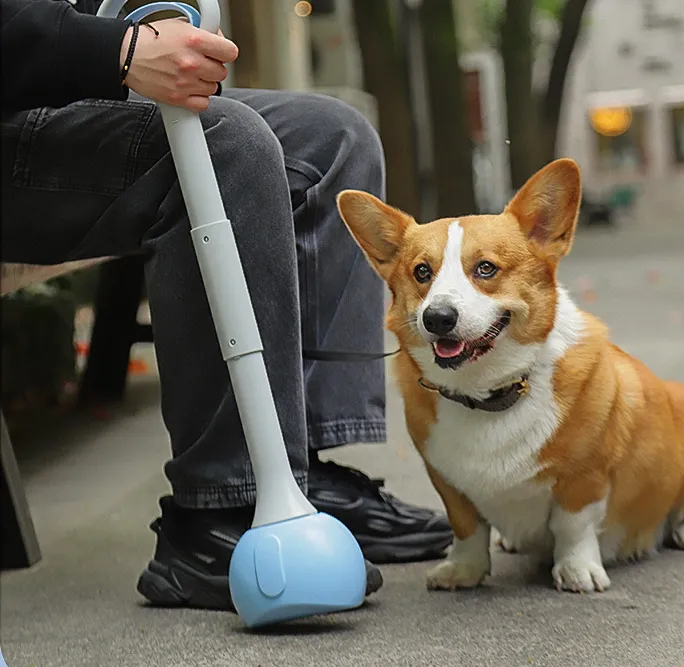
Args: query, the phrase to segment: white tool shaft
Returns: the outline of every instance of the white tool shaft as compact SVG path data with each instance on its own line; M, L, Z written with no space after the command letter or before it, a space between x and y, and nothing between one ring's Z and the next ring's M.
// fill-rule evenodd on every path
M269 524L317 512L297 486L290 466L262 354L261 340L234 238L224 207L199 115L186 109L160 104L160 109L184 200L186 204L199 266L223 356L226 361L238 407L257 486L257 500L253 527ZM201 16L200 28L216 33L220 22L220 12L217 0L198 0ZM100 17L117 17L126 0L105 0L98 11ZM225 446L231 446L231 434L225 433Z

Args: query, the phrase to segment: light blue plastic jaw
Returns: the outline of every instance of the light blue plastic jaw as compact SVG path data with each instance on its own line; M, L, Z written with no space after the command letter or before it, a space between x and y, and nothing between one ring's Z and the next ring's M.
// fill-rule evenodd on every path
M354 537L342 523L324 512L251 529L243 535L235 550L230 563L230 589L233 602L240 616L248 627L257 627L314 615L356 608L362 604L365 596L366 582L365 562L360 548Z

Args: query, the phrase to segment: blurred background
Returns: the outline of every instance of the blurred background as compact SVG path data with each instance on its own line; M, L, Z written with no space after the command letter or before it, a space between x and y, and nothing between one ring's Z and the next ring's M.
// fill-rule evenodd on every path
M636 215L656 204L664 216L681 212L684 165L684 2L677 0L347 0L227 0L226 29L242 48L233 73L235 86L315 90L343 98L363 111L380 130L388 161L388 200L424 220L476 210L499 210L507 199L536 169L556 156L571 156L580 163L585 177L587 222L603 222L624 212Z

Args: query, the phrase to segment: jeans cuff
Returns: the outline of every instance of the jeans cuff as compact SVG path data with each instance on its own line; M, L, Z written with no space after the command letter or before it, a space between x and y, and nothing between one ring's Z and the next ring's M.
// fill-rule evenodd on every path
M365 443L379 443L386 442L387 438L386 421L382 419L377 420L357 419L355 420L341 420L310 424L308 426L308 446L310 450L318 451L348 444Z
M178 505L188 508L215 509L246 507L254 507L256 502L256 485L250 470L248 479L237 481L231 483L202 486L196 486L189 484L172 484L173 498ZM299 487L306 496L308 491L307 484L308 478L306 473L293 473Z

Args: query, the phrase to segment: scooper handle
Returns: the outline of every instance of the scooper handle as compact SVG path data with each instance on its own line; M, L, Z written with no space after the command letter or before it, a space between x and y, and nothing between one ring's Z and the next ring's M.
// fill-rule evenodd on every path
M158 104L161 113L191 226L191 234L223 357L228 368L256 481L257 497L253 526L265 525L317 512L297 486L291 470L262 354L263 348L231 225L226 214L199 115L184 108ZM220 10L217 0L197 0L200 12L199 27L213 33L219 32ZM135 21L172 6L194 23L197 19L196 10L186 5L165 2L142 6L133 13ZM97 15L112 18L118 16L127 0L104 0Z

